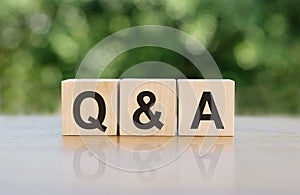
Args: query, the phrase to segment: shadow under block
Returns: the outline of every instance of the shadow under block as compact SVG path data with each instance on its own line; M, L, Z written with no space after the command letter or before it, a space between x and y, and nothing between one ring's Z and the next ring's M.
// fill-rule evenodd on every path
M117 135L118 99L118 79L71 79L62 81L62 135Z
M161 136L175 136L177 131L176 126L177 119L176 114L177 110L176 87L176 79L124 79L120 81L120 135Z
M178 85L179 101L178 105L179 109L178 116L178 120L179 126L178 131L178 135L183 136L234 136L234 101L235 85L234 81L225 79L219 80L210 80L178 79Z

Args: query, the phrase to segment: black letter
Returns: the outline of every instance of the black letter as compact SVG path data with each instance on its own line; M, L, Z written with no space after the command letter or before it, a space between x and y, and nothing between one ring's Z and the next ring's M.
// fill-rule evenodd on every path
M211 92L203 92L199 105L197 110L192 124L191 129L197 129L201 120L214 120L215 124L217 129L224 129L224 127L221 120L218 112L213 98ZM206 103L207 101L211 111L211 114L203 114L203 113Z
M91 91L86 91L81 93L76 97L76 98L74 102L73 109L73 116L75 120L75 121L81 128L88 129L93 129L97 128L101 130L104 133L107 127L103 125L102 124L104 120L106 113L106 108L104 100L101 95L95 92ZM92 98L96 100L98 105L99 110L97 119L94 118L90 116L87 120L91 122L90 123L86 123L86 122L82 120L80 113L80 108L82 101L86 98Z

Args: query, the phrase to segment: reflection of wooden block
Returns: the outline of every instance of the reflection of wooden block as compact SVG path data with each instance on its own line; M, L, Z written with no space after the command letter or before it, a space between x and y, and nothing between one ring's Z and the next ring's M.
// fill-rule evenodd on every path
M62 82L62 135L117 135L117 120L118 112L117 114L118 80L116 79L103 79L99 80L95 79L70 79Z
M175 79L125 79L120 81L120 135L147 135L170 136L176 135L176 103L176 83ZM150 112L146 111L149 116L146 115L141 108L145 107L145 110L149 110L148 108L151 103L148 102L153 100L150 110ZM140 98L139 103L138 102L138 98Z
M179 114L178 119L179 127L178 134L184 136L190 136L194 135L199 136L234 136L234 81L230 80L193 80L181 79L178 80L179 100Z

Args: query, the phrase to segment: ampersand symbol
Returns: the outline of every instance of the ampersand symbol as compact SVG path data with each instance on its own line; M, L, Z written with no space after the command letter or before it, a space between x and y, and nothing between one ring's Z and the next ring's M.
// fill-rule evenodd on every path
M136 163L140 165L139 170L138 177L143 181L149 181L153 180L154 176L155 176L155 172L151 166L151 163L152 165L154 161L159 162L161 162L162 161L160 153L161 151L161 147L163 146L159 145L154 146L147 144L143 144L139 145L134 148L133 157ZM141 155L142 154L147 154L146 158L143 159ZM139 151L144 151L142 152L137 152ZM144 152L147 151L147 153Z
M152 92L148 91L142 91L137 97L137 101L140 107L140 108L135 111L133 117L133 121L135 126L140 129L149 129L155 126L156 127L159 129L161 129L162 128L164 124L159 121L160 115L161 117L161 112L157 112L157 110L154 115L150 109L150 107L152 107L156 101L156 97L155 96ZM143 112L146 115L150 121L147 123L142 123L140 120L140 116ZM146 104L143 98L145 97L149 97L149 102L147 103Z

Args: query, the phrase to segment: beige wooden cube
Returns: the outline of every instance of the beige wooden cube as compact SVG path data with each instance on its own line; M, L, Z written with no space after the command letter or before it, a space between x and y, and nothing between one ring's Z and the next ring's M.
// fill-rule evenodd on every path
M176 115L177 110L176 89L176 79L124 79L120 81L120 135L132 135L151 136L149 135L158 136L176 136L176 124L177 120Z
M62 135L117 135L118 99L118 79L70 79L68 80L62 81Z
M178 135L183 136L234 136L234 103L235 85L234 81L226 79L219 80L179 79L178 84L179 101L178 105L179 109L178 124L179 122Z

